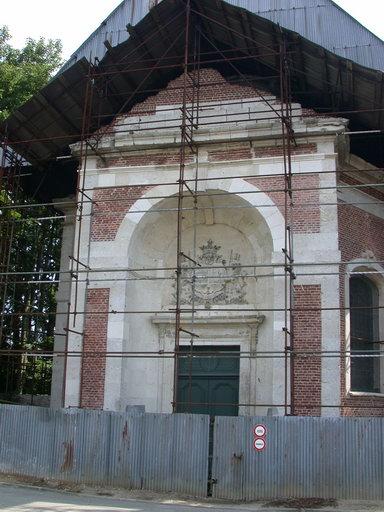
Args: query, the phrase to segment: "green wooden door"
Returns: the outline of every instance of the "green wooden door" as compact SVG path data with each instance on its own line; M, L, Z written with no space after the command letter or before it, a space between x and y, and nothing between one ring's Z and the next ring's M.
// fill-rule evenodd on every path
M238 416L239 386L239 346L206 346L204 347L193 347L192 354L190 347L180 347L180 351L184 353L179 358L178 385L177 402L178 400L177 412L189 412L199 414ZM204 351L207 355L194 353Z

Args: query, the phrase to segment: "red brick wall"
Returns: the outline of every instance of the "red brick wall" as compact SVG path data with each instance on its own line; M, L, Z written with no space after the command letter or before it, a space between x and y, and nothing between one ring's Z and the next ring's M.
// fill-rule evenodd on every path
M123 186L95 189L94 198L95 203L91 223L91 241L103 241L114 240L118 230L126 214L137 199L141 197L151 188L150 186L136 187ZM293 214L293 233L320 233L320 211L316 205L319 201L319 193L317 189L319 182L318 174L296 176L293 180L293 187L313 190L299 190L293 193L296 205ZM266 193L278 206L284 217L284 191L284 179L280 176L272 177L249 179L247 181Z
M97 202L93 214L91 236L91 241L102 241L113 240L126 213L133 204L148 188L115 187L97 190L94 197ZM213 69L202 69L200 79L202 86L199 100L215 102L222 100L238 100L257 97L259 91L248 85L238 85L226 81L219 72ZM305 206L305 203L318 203L318 191L300 191L295 194L297 204L293 221L293 230L298 233L317 233L320 229L320 215L317 206ZM217 161L247 159L266 157L283 156L282 146L277 143L269 146L252 148L247 144L229 144L224 147L216 147L208 152L209 161ZM133 151L122 156L110 158L107 162L108 166L120 167L174 164L179 164L179 151L158 152L152 151L143 152ZM183 76L170 82L166 88L133 108L130 114L135 115L141 113L153 113L157 106L180 104L182 97ZM253 183L265 190L284 187L284 182L279 178L267 178L263 180L257 180ZM314 175L295 178L294 185L302 187L318 187L318 176ZM301 144L292 150L293 155L316 153L316 144ZM280 203L280 211L284 213L284 192L266 192L274 200ZM187 163L193 161L193 155L187 154ZM115 203L109 201L113 198L117 199ZM270 94L262 90L262 94Z
M354 259L361 258L361 254L368 249L373 252L377 260L384 261L384 220L378 217L366 212L355 206L341 204L338 208L340 250L342 255L342 261L348 261Z
M298 311L295 312L295 318L294 349L298 351L321 351L322 328L321 317L321 285L298 285L294 287L295 291L295 307ZM294 411L296 415L315 416L321 415L321 357L298 355L294 357L293 371L294 379ZM313 308L312 311L300 310L306 308Z
M252 149L249 144L239 145L234 146L226 146L218 148L213 149L208 151L208 160L212 162L215 161L227 161L244 160L248 160L253 158L253 153Z
M80 407L96 409L102 409L104 404L105 371L106 367L106 356L102 354L92 354L92 352L107 352L107 334L108 322L109 296L110 291L107 287L99 289L89 289L87 293L86 310L83 346L83 351L81 375L81 388Z
M342 181L341 185L345 184L350 185L359 185L358 190L367 194L381 201L384 201L384 192L382 187L379 189L369 186L360 186L365 184L363 183L355 179L355 178L344 173L340 175L341 182ZM377 182L379 176L377 173L375 177L371 177L366 177L370 179L371 183Z
M319 185L319 174L312 174L310 175L300 175L294 176L292 181L293 191L293 195L295 206L292 211L292 219L293 233L320 233L320 211L318 206L319 202L319 191L317 188ZM285 186L285 179L281 176L271 177L247 179L247 181L266 193L278 207L283 216L285 215L285 210L284 206L285 194L284 190ZM298 189L311 189L309 190L293 190Z
M280 145L251 148L249 144L239 145L234 146L217 148L208 151L208 160L214 162L243 160L266 157L279 157L283 156L283 149ZM107 159L107 167L125 167L155 165L166 165L179 164L180 160L180 155L178 151L170 152L172 151L158 153L134 151L123 156L121 156ZM316 144L302 144L292 150L292 156L306 154L311 154L316 153ZM194 161L194 156L187 152L185 160L187 164ZM98 162L98 167L105 167L104 163Z
M238 100L257 97L259 92L263 95L271 96L271 94L259 88L256 89L249 85L239 85L228 82L217 70L210 68L200 70L200 86L199 98L200 102L215 102L227 100ZM134 116L143 115L150 115L154 113L157 106L166 105L173 105L182 103L183 99L183 74L177 78L169 82L166 88L155 95L151 96L144 101L131 109L130 114ZM191 91L188 91L187 95L188 101L192 101L190 97ZM192 82L188 81L190 89Z
M373 252L376 260L380 261L384 261L384 220L361 210L361 209L351 205L340 204L338 208L339 234L339 242L342 260L347 262L356 259L366 259L361 256L364 251L369 250ZM346 395L345 361L342 356L340 363L341 369L341 392L342 414L349 416L384 416L384 397L365 396L359 397ZM345 294L345 265L341 265L340 278L340 302L341 308L345 306L344 298ZM341 351L345 351L345 312L342 308L340 315L341 331Z
M129 167L136 166L159 165L164 165L179 164L180 160L180 155L179 151L175 152L170 152L154 153L134 151L123 156L107 159L107 167ZM193 155L187 153L185 160L187 163L192 162L194 158ZM104 167L103 163L99 162L98 165Z
M136 200L143 196L151 187L147 186L133 187L135 186L124 186L120 187L114 187L95 189L93 198L96 203L94 206L91 224L91 241L103 241L114 240L121 223L129 210Z
M226 161L267 157L279 157L283 156L283 147L277 144L272 146L271 145L262 147L252 147L248 144L239 144L235 145L227 145L224 147L213 149L208 151L208 157L210 161ZM313 154L317 152L317 148L316 144L302 144L292 148L291 155Z

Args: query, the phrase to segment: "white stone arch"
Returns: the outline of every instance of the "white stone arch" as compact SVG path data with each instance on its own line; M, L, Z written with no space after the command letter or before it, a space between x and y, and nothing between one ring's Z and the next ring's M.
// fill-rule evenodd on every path
M117 244L127 256L128 268L154 268L152 272L145 272L146 280L141 280L139 285L134 281L126 281L125 308L167 312L158 298L157 290L165 281L156 281L157 287L156 292L151 284L151 278L161 276L170 238L176 236L175 219L171 214L156 212L171 202L177 207L176 199L178 188L177 184L170 186L158 185L148 190L141 198L137 199L125 216L116 235ZM281 260L284 243L284 217L270 197L255 186L242 179L221 179L210 182L199 182L201 192L215 196L215 192L228 192L233 201L225 195L220 196L223 203L243 205L243 217L235 213L235 217L239 216L238 230L248 239L253 249L267 240L265 254L260 256L267 263L273 263ZM148 406L148 410L167 411L164 404L170 403L164 397L164 390L157 383L161 381L164 372L155 360L145 360L138 369L128 365L128 361L123 361L121 377L121 390L130 390L129 403L135 403L135 396L134 385L144 373L148 376L151 393L143 399ZM147 316L145 322L142 315L126 315L123 321L122 350L132 350L149 340L145 350L155 350L159 348L153 345L158 336L159 326L155 324L153 317ZM283 371L280 367L283 363L270 360L268 365L261 363L251 375L260 377L263 384L249 382L249 387L253 386L257 395L248 402L271 403L273 399L282 404L282 387L274 385L274 379L280 379ZM270 313L262 326L258 341L260 350L281 349L283 342L281 330L281 313ZM260 281L260 286L268 287L267 282L272 284L267 291L268 298L259 291L263 298L262 305L269 309L283 297L283 279L271 277L271 281L265 279ZM164 216L168 219L167 234L150 246L152 233L159 229ZM274 269L268 266L260 269L261 273L269 272ZM254 359L248 363L255 367L259 360ZM253 216L254 224L243 222ZM258 239L260 233L266 234L267 238ZM224 213L217 213L218 218L223 219ZM259 413L266 414L266 410L258 410ZM164 389L171 388L169 383ZM213 211L217 203L213 202ZM185 225L192 219L191 215ZM168 365L168 360L162 366Z
M384 268L379 264L374 261L370 262L369 260L363 263L362 262L366 257L362 257L352 260L346 266L344 281L344 304L345 310L344 314L345 320L345 348L348 353L351 341L350 334L350 280L352 276L361 274L370 280L377 287L379 295L379 339L384 341ZM373 395L376 393L357 392L351 391L350 357L346 356L345 386L347 393L354 395ZM384 395L384 354L380 359L380 395ZM380 345L380 351L384 351L383 345Z
M232 194L236 194L251 205L257 210L268 226L272 239L274 252L280 253L284 245L285 234L284 229L285 224L283 216L278 208L269 196L254 185L240 178L228 180L217 180L211 188ZM178 192L178 186L160 185L147 191L141 198L136 200L125 216L117 232L116 239L123 236L125 240L129 244L136 227L149 210L162 201L163 198L175 196Z

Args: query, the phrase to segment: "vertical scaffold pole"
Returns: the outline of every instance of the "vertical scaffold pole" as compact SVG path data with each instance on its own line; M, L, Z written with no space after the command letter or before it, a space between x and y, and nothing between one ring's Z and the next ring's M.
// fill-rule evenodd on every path
M284 207L285 229L284 246L283 250L284 256L284 278L285 282L284 303L284 342L285 364L285 398L284 402L285 414L295 415L295 386L294 363L294 284L295 277L294 268L293 239L293 229L294 207L292 176L291 153L292 145L294 142L294 133L292 122L291 89L289 67L287 56L286 43L282 35L282 42L280 48L280 86L282 141L283 151L284 183Z
M183 87L181 113L181 133L179 167L177 217L176 265L176 286L175 325L174 365L173 400L172 404L173 412L176 412L177 406L177 394L180 338L181 320L181 283L182 261L183 258L182 247L183 204L184 200L185 169L186 151L188 145L187 134L187 98L188 76L189 52L189 40L191 9L190 0L187 0L185 14L185 41L183 71Z

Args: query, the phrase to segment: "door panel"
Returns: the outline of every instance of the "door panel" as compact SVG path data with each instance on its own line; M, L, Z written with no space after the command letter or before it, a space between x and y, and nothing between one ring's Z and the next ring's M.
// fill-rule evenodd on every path
M210 380L209 395L209 401L212 405L211 406L212 414L217 415L234 416L238 415L239 380L240 379L232 377L230 378L219 378ZM215 406L212 404L223 404Z
M207 405L202 405L209 402L209 391L207 383L208 383L207 379L192 379L190 387L190 377L179 377L178 382L178 402L180 402L177 407L177 412L181 412L185 413L189 412L197 414L209 414L209 409Z
M180 352L185 352L185 356L181 355L179 359L178 386L178 399L177 412L189 412L199 414L234 416L238 414L239 386L239 354L239 347L233 346L206 346L204 347L193 347L192 353L190 347L180 347ZM195 352L208 352L207 356L201 355L194 355ZM233 356L228 354L220 356L219 352L233 352Z

